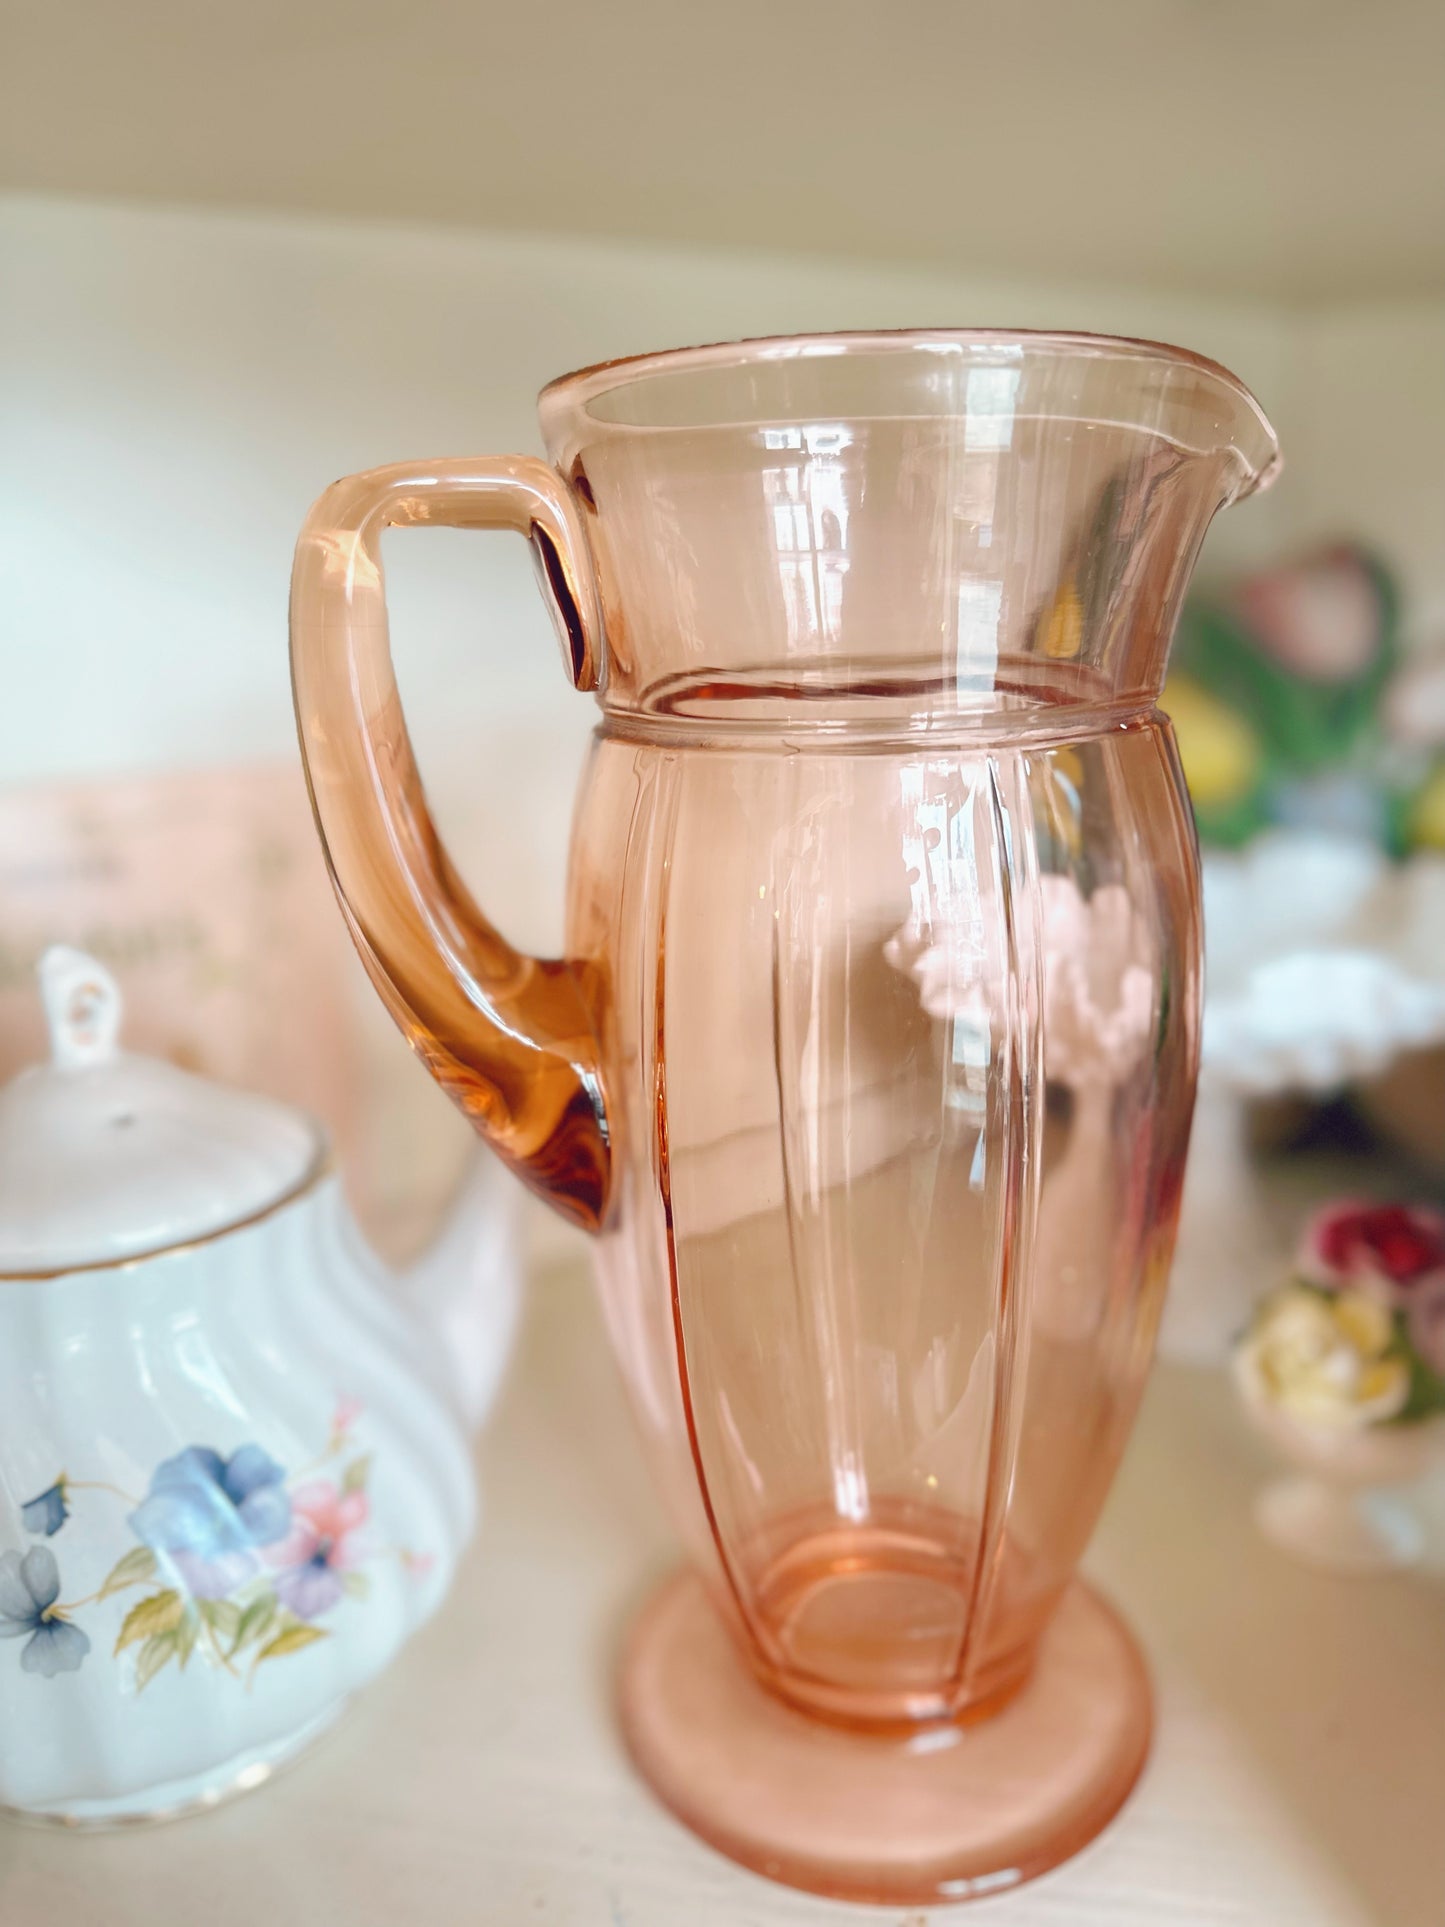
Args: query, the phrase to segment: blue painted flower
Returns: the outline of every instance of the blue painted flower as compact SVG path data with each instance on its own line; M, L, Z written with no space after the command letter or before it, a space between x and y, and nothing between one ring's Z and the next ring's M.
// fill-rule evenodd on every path
M27 1638L19 1659L23 1670L49 1678L79 1668L92 1644L85 1633L70 1623L56 1604L61 1587L56 1559L49 1547L35 1546L22 1555L14 1550L0 1555L0 1638Z
M285 1537L291 1522L291 1502L283 1486L284 1470L257 1445L248 1443L227 1459L208 1447L192 1446L156 1467L146 1497L130 1516L130 1525L142 1542L169 1559L193 1597L225 1598L258 1569L257 1550Z
M22 1505L21 1511L24 1528L33 1535L50 1537L59 1531L69 1515L69 1505L65 1478L63 1474L54 1484L36 1497Z

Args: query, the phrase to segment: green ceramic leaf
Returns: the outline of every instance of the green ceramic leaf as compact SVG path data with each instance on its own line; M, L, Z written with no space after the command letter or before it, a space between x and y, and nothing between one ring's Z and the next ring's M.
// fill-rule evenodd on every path
M1417 1423L1445 1409L1445 1379L1436 1372L1406 1343L1402 1349L1410 1369L1410 1387L1406 1404L1391 1422L1397 1424Z
M371 1465L371 1454L366 1454L352 1461L345 1469L342 1480L342 1493L347 1494L366 1489Z
M180 1594L171 1588L143 1598L129 1611L123 1623L114 1648L116 1655L136 1641L173 1632L179 1627L185 1610Z
M1267 795L1259 788L1231 804L1206 806L1193 801L1193 809L1200 839L1207 844L1227 849L1241 848L1266 826L1269 820Z
M175 1656L178 1646L178 1632L174 1630L153 1635L145 1640L137 1659L136 1670L137 1691L142 1691L152 1678Z
M126 1553L115 1565L105 1579L97 1597L102 1600L114 1593L131 1585L148 1581L155 1576L157 1569L155 1554L149 1547L139 1546Z
M1249 719L1265 740L1271 764L1278 775L1305 776L1322 773L1347 760L1374 730L1381 696L1396 661L1396 598L1389 576L1378 564L1364 560L1378 600L1379 628L1374 648L1358 673L1341 681L1322 681L1288 667L1262 646L1239 611L1204 597L1191 600L1181 621L1173 655L1174 666L1190 673L1210 692Z

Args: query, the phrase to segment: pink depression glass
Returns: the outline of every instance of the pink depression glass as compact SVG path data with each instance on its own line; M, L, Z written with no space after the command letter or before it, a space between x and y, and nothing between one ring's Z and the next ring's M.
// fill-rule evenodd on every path
M905 1904L997 1891L1057 1863L1107 1823L1141 1771L1152 1725L1147 1677L1127 1630L1073 1575L1126 1442L1148 1365L1170 1259L1194 1086L1199 996L1199 895L1192 825L1169 725L1155 707L1179 603L1211 516L1273 475L1277 443L1256 402L1224 369L1170 347L1084 336L938 331L767 341L658 354L568 376L540 398L550 465L524 457L406 463L340 482L317 503L298 548L292 603L296 707L320 825L348 921L377 988L429 1066L520 1176L593 1234L604 1313L653 1468L694 1564L643 1613L622 1664L622 1720L635 1759L666 1803L727 1853L776 1878L833 1895ZM532 542L572 679L602 706L576 814L566 961L535 961L511 949L472 903L431 829L388 658L379 540L385 526L429 521L514 529Z

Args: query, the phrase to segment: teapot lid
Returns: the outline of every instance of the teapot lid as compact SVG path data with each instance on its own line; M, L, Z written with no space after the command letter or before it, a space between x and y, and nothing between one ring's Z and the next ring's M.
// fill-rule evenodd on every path
M55 945L43 955L38 972L51 1038L51 1061L31 1066L0 1089L0 1277L62 1272L138 1258L237 1226L302 1188L324 1165L327 1144L319 1125L279 1102L191 1075L162 1060L125 1052L116 1047L122 1007L117 982L99 962L76 949Z

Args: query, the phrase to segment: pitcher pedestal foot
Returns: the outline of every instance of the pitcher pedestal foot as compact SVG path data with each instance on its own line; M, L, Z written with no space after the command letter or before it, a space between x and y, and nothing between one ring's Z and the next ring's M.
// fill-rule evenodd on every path
M1138 1779L1149 1749L1153 1718L1149 1677L1131 1633L1098 1594L1078 1580L1065 1593L1027 1685L994 1717L968 1725L924 1728L906 1737L868 1735L807 1717L770 1694L755 1680L696 1577L686 1572L669 1580L644 1608L629 1637L620 1678L622 1728L635 1764L665 1804L690 1828L732 1859L778 1882L834 1898L901 1907L989 1896L1044 1873L1089 1843L1115 1815Z

